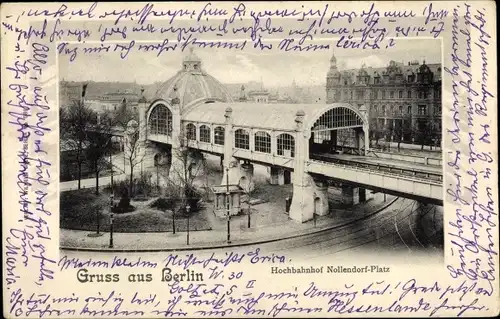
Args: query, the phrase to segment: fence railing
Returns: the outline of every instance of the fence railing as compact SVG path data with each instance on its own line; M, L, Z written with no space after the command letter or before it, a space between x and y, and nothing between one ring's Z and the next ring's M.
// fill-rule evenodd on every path
M345 168L360 170L381 175L387 175L400 177L404 177L411 180L416 180L428 183L430 181L438 184L442 184L443 177L442 174L438 174L429 172L423 172L415 169L398 167L391 165L384 165L372 163L363 163L316 155L310 160L329 165Z

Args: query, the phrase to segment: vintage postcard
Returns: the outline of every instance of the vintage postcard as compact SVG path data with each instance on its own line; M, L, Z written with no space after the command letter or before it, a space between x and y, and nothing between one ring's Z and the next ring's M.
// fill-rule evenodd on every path
M496 4L492 1L268 2L5 3L1 5L3 309L5 318L95 318L392 317L483 317L499 315L498 198Z

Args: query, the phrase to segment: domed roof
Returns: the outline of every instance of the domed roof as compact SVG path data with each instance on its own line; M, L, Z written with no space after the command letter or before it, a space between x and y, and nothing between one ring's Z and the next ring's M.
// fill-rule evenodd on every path
M419 68L419 73L430 73L431 71L428 65L424 63L426 62L424 61L422 65Z
M191 50L189 54L183 58L182 69L175 75L160 85L154 95L154 99L163 99L169 101L178 99L181 109L190 103L198 99L211 98L219 99L224 102L232 102L231 96L224 85L212 76L202 70L202 60Z

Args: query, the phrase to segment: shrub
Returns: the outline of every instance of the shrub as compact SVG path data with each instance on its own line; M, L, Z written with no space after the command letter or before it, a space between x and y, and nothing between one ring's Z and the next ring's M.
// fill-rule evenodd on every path
M169 198L161 197L157 199L150 204L150 207L155 208L162 211L167 210L173 210L176 203L176 200L172 198Z
M149 205L150 207L162 210L174 210L178 211L182 213L186 213L184 207L178 207L182 204L182 200L179 194L179 188L173 186L169 186L164 189L164 197L159 198ZM201 203L202 196L200 192L192 186L186 188L185 192L186 204L190 206L190 212L195 212L199 211L201 207L200 203Z
M141 176L133 180L133 189L134 193L132 197L137 196L141 198L146 198L151 197L156 195L156 188L151 182L152 172L144 172ZM121 197L125 196L125 191L128 197L132 196L128 193L130 182L128 178L125 180L120 181L114 183L113 188L109 185L105 188L108 192L116 194Z

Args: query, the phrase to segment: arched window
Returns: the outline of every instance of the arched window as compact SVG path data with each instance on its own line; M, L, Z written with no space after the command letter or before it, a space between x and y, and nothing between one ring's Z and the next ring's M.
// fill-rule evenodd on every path
M265 132L261 131L255 133L255 151L259 152L270 153L271 153L271 138L269 134Z
M199 133L200 138L200 142L210 143L211 141L210 133L210 129L207 125L203 125L201 126L200 127L200 135Z
M282 156L286 156L287 154L286 153L290 152L290 157L294 157L295 150L295 146L294 137L289 134L285 133L281 133L277 138L277 154Z
M188 140L196 140L196 128L194 124L190 123L186 125L186 136Z
M172 114L168 107L164 105L160 104L160 105L155 106L150 115L148 125L150 134L160 134L165 135L172 136Z
M249 150L249 133L246 131L242 129L237 129L235 132L235 146L236 148L245 149Z
M318 118L313 126L313 130L318 130L322 132L326 131L325 136L327 132L329 134L329 129L338 128L349 128L353 126L363 126L363 121L356 112L348 108L343 107L331 108Z
M331 138L331 134L330 132L325 125L317 125L313 127L314 135L314 143L321 144L325 141L329 141Z
M214 129L214 143L220 145L224 145L225 137L225 130L223 127L219 126Z

